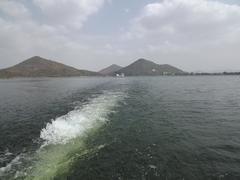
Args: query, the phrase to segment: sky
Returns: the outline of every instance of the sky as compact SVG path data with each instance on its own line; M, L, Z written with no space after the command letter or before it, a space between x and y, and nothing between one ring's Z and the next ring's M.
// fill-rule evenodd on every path
M0 68L6 68L22 61L36 55L53 60L82 69L97 71L112 64L116 64L125 66L140 58L148 59L160 64L170 64L190 72L240 71L240 0L234 0L118 0L0 0Z

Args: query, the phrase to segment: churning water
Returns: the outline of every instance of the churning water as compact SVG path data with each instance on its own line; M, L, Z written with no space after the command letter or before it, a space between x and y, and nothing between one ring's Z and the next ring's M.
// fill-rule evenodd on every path
M240 179L240 78L236 76L202 76L200 77L143 77L116 79L112 78L57 78L0 80L0 179L11 179L44 180L52 179L87 180L160 180L183 179L187 180L224 179L236 180Z

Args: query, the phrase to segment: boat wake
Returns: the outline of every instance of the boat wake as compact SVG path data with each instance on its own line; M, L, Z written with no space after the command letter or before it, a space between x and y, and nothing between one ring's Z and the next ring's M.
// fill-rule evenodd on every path
M58 175L62 173L67 173L72 164L76 158L80 156L80 152L84 149L84 144L82 139L108 121L109 121L108 116L109 114L114 112L114 107L116 107L120 101L124 99L124 92L106 92L101 95L91 100L86 104L82 106L77 106L74 110L63 116L57 118L48 123L45 128L41 130L40 137L43 141L41 148L37 151L32 159L32 163L30 167L25 167L25 169L20 171L16 171L14 178L35 179L36 176L39 179L51 179ZM4 168L0 169L3 171L10 171L13 165L9 165ZM1 174L5 174L2 171ZM86 153L86 150L83 151Z
M41 132L40 138L45 141L44 145L55 144L66 144L71 140L75 138L85 134L88 130L93 128L103 123L108 120L107 115L112 112L112 109L116 104L124 95L121 93L116 93L108 92L94 99L87 104L82 107L77 107L72 111L65 115L54 120L50 123L48 123L46 127Z

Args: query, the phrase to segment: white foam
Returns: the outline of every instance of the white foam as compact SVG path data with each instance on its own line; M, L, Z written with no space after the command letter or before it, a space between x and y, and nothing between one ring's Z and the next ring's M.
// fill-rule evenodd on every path
M84 135L89 129L93 128L97 125L106 121L107 121L107 115L111 112L113 107L116 105L119 100L123 98L123 93L115 93L107 92L98 97L91 100L88 104L84 105L80 110L77 106L75 110L70 112L66 115L59 117L54 120L46 125L46 128L42 129L40 137L45 141L44 145L53 144L65 144L71 140L79 136Z
M0 170L0 177L4 176L4 174L10 171L11 171L13 165L14 166L15 166L21 163L20 160L22 158L23 154L19 154L21 155L16 156L13 160L4 167L1 167Z

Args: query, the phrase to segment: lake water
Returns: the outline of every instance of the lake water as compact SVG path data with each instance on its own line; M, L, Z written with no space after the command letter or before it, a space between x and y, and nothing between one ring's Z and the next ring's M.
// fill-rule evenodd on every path
M46 180L50 179L89 180L200 180L214 179L240 180L240 76L206 76L182 77L148 77L116 78L56 78L0 80L0 179L13 179Z

